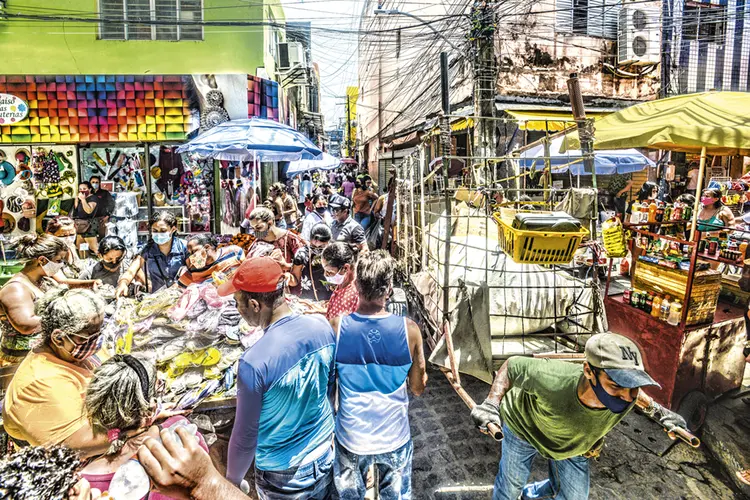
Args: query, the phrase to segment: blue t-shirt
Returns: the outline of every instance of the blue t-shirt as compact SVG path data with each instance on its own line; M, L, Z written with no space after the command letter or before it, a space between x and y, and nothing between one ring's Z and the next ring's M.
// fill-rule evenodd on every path
M140 254L146 261L147 278L151 281L152 287L151 292L155 292L176 282L177 274L181 267L185 265L188 254L186 241L178 238L173 238L171 248L168 255L164 255L156 244L152 241L146 244L141 251Z
M330 439L335 428L331 400L333 394L335 337L330 325L322 315L290 315L269 326L260 340L245 353L239 362L236 418L229 445L227 467L227 479L239 485L254 460L259 470L282 471L300 465L307 455Z

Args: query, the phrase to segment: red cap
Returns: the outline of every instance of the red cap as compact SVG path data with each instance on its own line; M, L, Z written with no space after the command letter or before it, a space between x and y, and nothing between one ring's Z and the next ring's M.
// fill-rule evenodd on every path
M231 295L240 290L248 292L263 293L273 292L280 288L280 282L283 275L282 269L278 263L269 257L258 257L251 258L242 263L234 273L231 279L218 287L218 295L225 296Z

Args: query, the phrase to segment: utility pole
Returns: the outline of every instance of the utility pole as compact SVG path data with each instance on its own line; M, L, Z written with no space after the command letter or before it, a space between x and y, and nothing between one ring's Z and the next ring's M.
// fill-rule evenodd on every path
M470 38L472 42L474 82L474 113L478 118L474 131L474 153L486 164L486 159L497 155L496 148L497 143L495 118L495 100L497 77L497 65L494 50L494 39L496 20L493 2L475 0L471 13L472 27L470 31Z
M582 154L584 162L584 172L592 174L592 187L597 194L597 181L594 156L593 157L594 131L593 122L586 119L586 114L577 73L572 73L567 82L573 115L577 125ZM598 215L598 193L594 205L594 219L592 222L591 235L592 239L596 239L596 227Z

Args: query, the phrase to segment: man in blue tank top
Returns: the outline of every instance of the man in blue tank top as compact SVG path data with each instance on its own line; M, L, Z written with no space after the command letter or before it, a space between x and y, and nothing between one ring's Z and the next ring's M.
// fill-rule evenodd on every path
M407 384L413 394L418 396L423 392L427 379L421 332L412 320L386 312L386 302L392 290L394 262L382 249L360 257L356 270L356 285L361 300L357 312L345 317L332 319L332 325L337 334L336 368L338 373L339 405L336 421L336 458L334 466L335 485L342 500L364 499L366 488L365 478L369 467L376 464L379 471L379 499L411 499L411 466L413 450L409 426Z
M233 294L240 312L249 325L264 327L264 336L239 359L236 418L228 448L227 479L239 485L254 460L256 489L261 499L299 499L322 500L332 498L333 439L334 423L331 397L333 393L335 340L332 328L322 315L295 315L285 303L283 272L278 263L267 256L247 260L238 268L231 280L219 287L220 295Z

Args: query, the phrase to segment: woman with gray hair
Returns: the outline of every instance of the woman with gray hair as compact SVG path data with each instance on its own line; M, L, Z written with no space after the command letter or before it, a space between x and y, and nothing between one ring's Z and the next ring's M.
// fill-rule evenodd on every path
M15 241L17 257L26 262L23 269L9 280L0 290L0 366L19 363L29 351L33 343L37 341L40 328L40 318L34 311L35 303L47 289L54 287L55 283L52 279L66 263L68 251L64 241L51 235L34 235L24 236Z
M299 249L304 246L304 241L297 235L275 225L273 212L265 207L258 207L250 214L249 221L255 235L256 239L248 251L248 258L264 256L269 256L278 262L284 271L291 271L294 257Z
M92 488L107 491L115 473L120 467L129 461L148 437L159 438L159 430L189 424L185 417L179 415L184 412L165 411L159 412L157 402L161 395L155 364L144 357L125 354L114 356L97 368L86 392L85 401L85 411L91 426L96 435L106 436L110 445L105 456L87 465L82 472L83 478L87 479ZM199 444L205 451L209 451L202 436L198 433ZM152 500L169 498L152 493L148 498ZM158 427L151 427L153 422L164 420Z
M53 289L36 302L36 314L40 319L41 340L20 364L12 379L5 395L2 412L4 429L13 439L36 446L63 444L80 452L84 457L102 453L110 446L105 436L96 436L85 417L83 398L95 367L99 362L95 355L101 346L101 329L104 317L105 302L92 291L81 289Z

